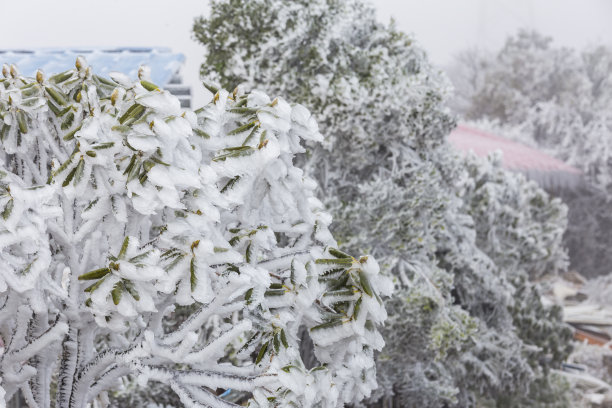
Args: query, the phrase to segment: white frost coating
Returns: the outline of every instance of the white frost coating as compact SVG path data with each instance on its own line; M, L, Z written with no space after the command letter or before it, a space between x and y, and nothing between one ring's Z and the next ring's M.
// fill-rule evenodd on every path
M181 114L180 108L180 104L179 100L167 91L163 91L161 92L152 92L143 94L136 98L137 102L143 105L157 110L166 112L170 114L177 115Z
M258 93L247 95L220 90L210 104L195 112L181 110L178 99L148 82L146 69L135 83L122 74L112 73L111 80L96 77L82 58L74 69L50 78L24 78L8 73L0 88L0 214L0 332L2 336L0 402L20 391L31 406L50 407L52 384L57 384L57 408L96 406L123 379L148 388L147 381L160 382L174 390L185 406L233 407L210 390L226 388L251 398L252 406L269 406L272 398L280 405L337 407L360 398L375 387L373 351L383 346L380 337L372 336L386 316L376 297L387 292L388 282L377 274L374 258L338 258L328 227L332 219L313 196L317 185L293 164L295 154L302 152L301 140L321 140L316 122L305 108ZM316 370L308 371L300 356L299 329L308 331L316 341L338 317L349 322L340 334L315 342ZM339 284L326 273L339 267L348 278ZM352 290L349 297L327 296L327 291Z

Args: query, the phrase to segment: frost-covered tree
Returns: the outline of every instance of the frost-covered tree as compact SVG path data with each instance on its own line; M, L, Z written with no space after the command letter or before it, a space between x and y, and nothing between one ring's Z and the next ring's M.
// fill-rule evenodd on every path
M0 87L1 142L0 157L0 343L1 402L20 394L30 407L82 408L91 403L108 404L108 392L120 388L120 379L132 378L140 385L162 383L171 387L185 407L229 407L247 401L251 407L296 406L335 407L358 402L376 387L374 351L382 349L383 341L377 329L386 316L381 298L392 289L372 256L354 258L338 250L328 229L331 219L313 193L317 184L292 163L295 155L303 151L300 142L322 140L315 120L304 107L258 92L246 94L216 91L212 102L195 112L181 109L178 99L151 83L144 67L135 83L117 72L109 80L95 75L82 58L77 59L76 68L47 78L39 71L34 79L22 77L14 66L4 66ZM309 338L312 350L308 366L303 360L299 344Z
M561 242L566 224L566 208L558 198L552 198L532 181L527 181L524 176L503 170L499 156L493 155L486 160L470 157L465 158L461 167L467 172L467 177L457 185L464 212L471 217L471 229L463 229L463 240L474 240L478 250L468 257L470 246L463 244L459 252L450 245L451 251L443 255L447 264L456 269L456 295L471 314L489 320L482 337L490 341L482 342L474 350L474 355L483 361L491 360L494 364L480 364L471 356L466 356L471 375L482 375L482 386L489 390L482 395L499 406L568 406L567 386L561 378L550 374L550 368L558 368L571 352L572 331L563 324L560 307L543 307L537 287L528 280L565 270L568 258ZM516 353L507 353L498 347L510 347ZM500 334L512 327L512 333ZM501 293L503 297L492 302ZM456 232L455 240L462 235Z
M452 305L450 293L452 277L436 266L434 229L441 228L447 198L446 192L436 187L437 169L421 159L420 154L430 155L431 147L441 144L454 123L441 104L445 83L426 61L424 52L402 33L376 22L370 6L358 1L218 1L211 4L211 18L197 21L194 28L196 38L207 47L206 61L202 66L202 74L206 79L231 88L240 85L247 88L260 87L259 81L266 79L265 92L281 92L316 110L317 120L327 136L326 148L313 147L305 160L309 171L318 179L325 202L337 217L346 223L334 232L350 248L373 253L386 269L395 271L398 290L396 300L387 306L396 309L385 336L397 336L397 342L388 342L386 351L378 359L381 388L376 394L378 398L395 394L406 401L419 397L430 402L452 400L457 391L452 382L442 384L427 373L438 370L436 356L451 347L461 348L474 324L460 307ZM426 394L411 385L415 378L432 384L432 392ZM434 326L440 339L438 351L432 339ZM370 231L371 239L366 239L361 231Z
M210 16L195 21L194 37L207 48L201 72L205 79L228 87L261 88L267 92L284 94L312 109L327 139L325 147L312 146L303 160L322 188L320 194L335 218L343 220L333 233L352 250L372 252L397 283L395 296L386 303L391 318L383 331L388 343L377 359L380 386L368 403L394 398L409 406L473 405L485 399L497 401L501 396L526 394L539 373L530 366L526 351L537 347L522 340L514 323L512 307L525 311L520 302L514 302L510 266L496 264L481 245L477 225L487 226L472 217L472 203L463 194L463 184L473 182L464 162L450 151L445 139L455 122L445 106L449 86L443 76L429 64L424 51L409 37L394 28L377 22L373 8L360 0L289 1L285 0L212 1ZM550 258L564 255L555 238L535 236L534 249L551 247ZM516 241L505 241L500 233L499 243L516 246ZM560 330L558 317L552 322L552 331ZM548 235L563 232L561 227Z
M503 171L499 154L494 154L486 160L480 160L473 156L465 159L465 167L468 172L467 182L462 184L460 194L468 212L474 220L478 247L484 251L499 267L504 269L511 279L524 275L532 278L539 278L548 273L566 269L567 257L563 249L562 236L567 222L566 218L567 210L559 198L552 198L533 181L527 181L523 175Z
M457 90L454 107L468 119L492 121L494 125L502 126L502 131L509 136L542 149L582 170L589 184L576 191L556 191L569 205L569 224L566 239L572 267L585 275L592 276L609 273L612 260L612 237L609 233L612 221L607 210L612 193L611 140L609 136L612 131L612 50L605 46L588 47L583 50L555 46L551 39L535 32L522 31L508 39L503 48L494 54L465 51L449 71Z

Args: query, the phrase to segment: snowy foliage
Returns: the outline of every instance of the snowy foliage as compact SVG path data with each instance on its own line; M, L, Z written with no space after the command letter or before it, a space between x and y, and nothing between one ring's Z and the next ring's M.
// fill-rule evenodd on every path
M550 374L550 369L559 367L571 351L571 330L564 325L559 307L546 307L542 304L538 290L528 279L565 270L567 256L561 241L566 223L566 207L557 199L552 199L532 182L527 181L522 175L509 173L501 168L500 156L494 155L485 160L470 156L463 159L463 165L458 167L466 172L462 181L455 183L464 213L470 217L461 221L449 220L451 232L446 238L446 250L440 254L443 263L455 271L455 295L461 304L474 316L488 323L479 327L480 337L473 348L461 358L465 366L456 377L460 380L469 374L481 380L465 384L461 389L479 384L481 400L489 400L500 406L538 406L544 403L565 406L566 388L562 381ZM475 396L463 393L463 406ZM454 181L462 178L455 174Z
M1 145L0 154L0 334L3 346L0 350L0 392L6 402L19 391L30 407L84 407L93 401L106 405L109 391L119 388L120 379L130 375L142 386L152 381L169 385L186 407L228 407L247 400L252 408L295 405L335 407L361 400L376 386L374 352L385 344L377 328L387 316L381 298L393 288L372 256L354 258L338 250L328 229L331 219L313 193L317 184L292 163L295 155L303 151L300 142L322 140L316 122L305 108L256 92L245 94L217 90L211 103L194 112L181 109L178 99L151 83L145 67L135 83L119 72L107 79L95 76L82 58L77 59L76 68L47 78L39 71L34 78L23 78L14 66L5 66L0 84ZM304 331L311 340L316 365L306 367L299 350Z
M249 88L265 86L266 92L284 94L316 110L318 122L327 138L327 148L313 147L306 158L307 168L319 181L326 204L343 223L334 233L353 250L368 251L380 260L386 271L396 271L397 299L389 304L394 316L385 336L397 335L397 342L387 342L387 348L378 360L381 386L375 397L394 394L393 389L405 388L410 395L423 394L420 389L410 389L415 377L427 382L426 373L435 368L435 356L445 350L434 350L432 326L439 328L440 336L456 336L459 343L465 341L473 323L459 307L453 306L450 291L452 277L436 266L434 229L442 227L434 221L444 217L446 194L436 187L437 169L419 157L419 152L426 154L441 142L454 123L441 104L440 86L445 84L426 61L424 53L404 34L376 22L371 8L359 1L248 1L212 2L210 20L202 19L194 27L195 35L208 49L202 71L204 77L230 88L240 85ZM436 391L422 397L436 401L439 393L451 399L457 391L451 383L443 393Z
M567 222L567 208L559 198L552 198L532 181L527 181L523 175L504 171L501 166L501 157L496 154L483 161L473 156L465 160L469 177L463 185L460 195L466 206L467 211L476 221L475 226L478 246L493 260L497 266L505 269L509 279L526 275L533 279L565 270L567 266L567 256L563 247L562 238Z
M505 134L542 149L582 170L589 184L578 191L557 191L569 205L569 224L566 242L570 253L571 265L581 273L590 276L610 273L612 238L607 232L612 224L608 209L612 185L612 144L609 136L612 131L612 114L610 108L612 100L612 49L604 46L590 47L580 51L554 46L551 39L534 32L522 31L508 39L504 47L495 54L487 54L470 51L464 52L449 71L457 90L454 107L468 119L491 121L501 127Z
M230 88L263 88L266 92L285 95L312 109L327 139L324 146L310 146L304 159L306 170L315 176L322 188L319 194L338 222L333 234L353 251L368 251L380 261L384 272L392 274L396 287L395 296L386 302L390 318L383 331L387 344L377 358L380 387L367 403L397 401L409 406L472 406L485 400L500 402L502 397L525 395L541 373L530 365L529 352L539 348L522 339L512 317L526 312L524 305L512 298L517 289L510 277L541 274L547 265L562 266L565 255L559 243L564 224L563 208L543 195L542 202L531 208L531 199L545 193L523 180L515 180L500 169L466 163L452 152L444 139L455 124L445 105L449 87L445 77L428 63L425 52L409 37L390 26L377 23L373 7L361 1L212 0L210 17L197 19L193 34L207 49L201 71L204 78ZM499 216L506 227L518 220L508 236L494 225ZM552 316L550 331L563 330L558 316ZM530 237L535 241L523 250L521 239ZM483 201L488 193L492 195L489 205ZM493 212L480 220L485 209ZM486 242L489 231L495 241ZM488 177L497 182L482 184ZM507 255L502 249L512 248Z

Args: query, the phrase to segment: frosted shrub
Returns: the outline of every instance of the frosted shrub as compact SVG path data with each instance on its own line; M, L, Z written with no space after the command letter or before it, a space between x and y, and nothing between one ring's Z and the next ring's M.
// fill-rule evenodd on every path
M328 229L331 219L313 193L317 184L292 164L294 156L303 151L300 142L322 140L314 119L305 108L256 92L245 94L216 90L212 102L195 112L181 109L178 99L151 83L144 67L135 83L117 72L108 79L95 76L82 58L77 59L76 68L50 77L23 78L14 66L5 66L0 84L0 338L1 401L8 401L19 392L30 407L84 407L89 403L108 404L108 391L119 388L119 378L132 375L141 386L159 381L171 387L186 407L226 407L249 399L249 406L339 406L360 401L376 386L373 353L384 345L377 328L387 316L380 297L389 294L390 285L372 256L354 258L338 250ZM315 364L308 367L302 362L299 333L305 332L312 339Z

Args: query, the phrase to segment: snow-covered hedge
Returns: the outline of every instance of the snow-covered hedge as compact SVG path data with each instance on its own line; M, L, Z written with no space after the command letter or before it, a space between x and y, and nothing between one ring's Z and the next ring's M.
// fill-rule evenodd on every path
M373 353L383 347L377 327L387 318L380 296L388 295L391 287L372 256L354 258L340 251L328 229L331 219L313 193L317 184L292 163L295 155L303 151L300 142L322 140L316 122L305 108L258 92L244 94L215 90L213 101L194 112L181 109L178 99L151 83L144 67L135 82L116 72L109 79L96 76L81 57L74 69L48 77L39 71L34 79L22 77L14 66L5 66L0 84L0 339L1 401L9 401L18 391L31 407L62 407L83 407L95 400L103 405L120 378L131 374L142 386L148 381L169 384L185 406L234 406L228 401L250 401L250 406L338 406L363 399L377 385ZM315 365L306 367L301 357L299 335L309 333L316 358Z

